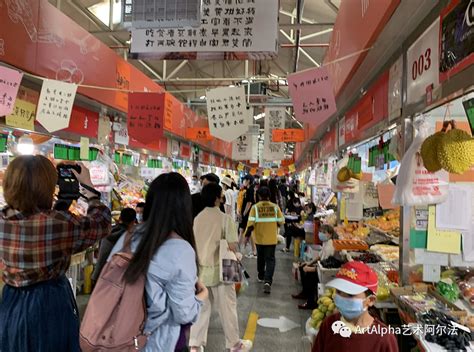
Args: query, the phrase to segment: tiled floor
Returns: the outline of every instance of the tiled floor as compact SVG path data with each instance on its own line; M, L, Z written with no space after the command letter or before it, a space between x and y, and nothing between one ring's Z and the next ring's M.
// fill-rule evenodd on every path
M291 299L291 294L299 291L299 286L291 276L291 268L294 257L290 254L280 253L277 248L277 260L272 293L268 295L263 293L263 284L257 282L256 265L256 259L244 259L244 265L251 276L249 287L239 296L238 303L239 324L241 336L244 334L250 312L254 311L262 318L278 318L282 315L302 326L282 334L278 329L265 328L258 326L257 328L253 351L290 352L306 352L311 351L308 342L303 338L305 334L304 329L305 323L311 312L297 310L298 301ZM213 312L208 334L208 345L204 352L224 352L224 336L217 312ZM77 296L78 304L82 312L87 302L88 296Z

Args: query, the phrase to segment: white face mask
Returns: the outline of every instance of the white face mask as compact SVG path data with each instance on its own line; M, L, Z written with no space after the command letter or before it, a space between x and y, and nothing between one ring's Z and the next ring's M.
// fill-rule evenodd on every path
M142 223L143 221L143 214L137 214L136 217L138 223Z

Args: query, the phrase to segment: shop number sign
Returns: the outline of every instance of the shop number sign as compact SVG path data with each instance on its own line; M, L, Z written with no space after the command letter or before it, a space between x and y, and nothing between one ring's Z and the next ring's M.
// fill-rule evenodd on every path
M407 97L408 103L415 103L423 99L429 90L439 85L439 30L440 22L438 18L420 37L407 51L407 62L408 66L407 75Z

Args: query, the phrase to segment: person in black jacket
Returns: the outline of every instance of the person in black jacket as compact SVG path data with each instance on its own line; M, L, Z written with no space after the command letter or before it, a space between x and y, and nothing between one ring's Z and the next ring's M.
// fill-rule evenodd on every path
M92 281L95 282L97 281L100 275L102 269L105 265L109 256L111 251L120 237L121 237L127 230L130 234L137 222L137 214L135 210L131 208L124 208L121 212L118 224L113 227L110 235L105 238L101 240L99 248L99 255L97 263L92 274Z
M196 193L191 196L192 200L193 214L193 220L205 207L201 198L201 193L199 192L200 193ZM220 179L219 178L216 174L212 173L210 173L203 175L200 179L202 188L206 185L210 183L214 183L218 184L220 183ZM225 212L223 205L220 207L221 211Z

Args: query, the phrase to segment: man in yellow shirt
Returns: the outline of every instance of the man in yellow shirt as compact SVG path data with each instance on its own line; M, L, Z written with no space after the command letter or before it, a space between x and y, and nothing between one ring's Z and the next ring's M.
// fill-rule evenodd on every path
M279 206L269 201L271 194L269 187L261 187L257 193L259 202L253 206L250 212L245 236L247 242L254 230L255 234L255 241L257 248L257 262L258 278L259 282L264 282L264 292L270 294L275 266L275 251L277 243L278 227L284 224L284 218Z

